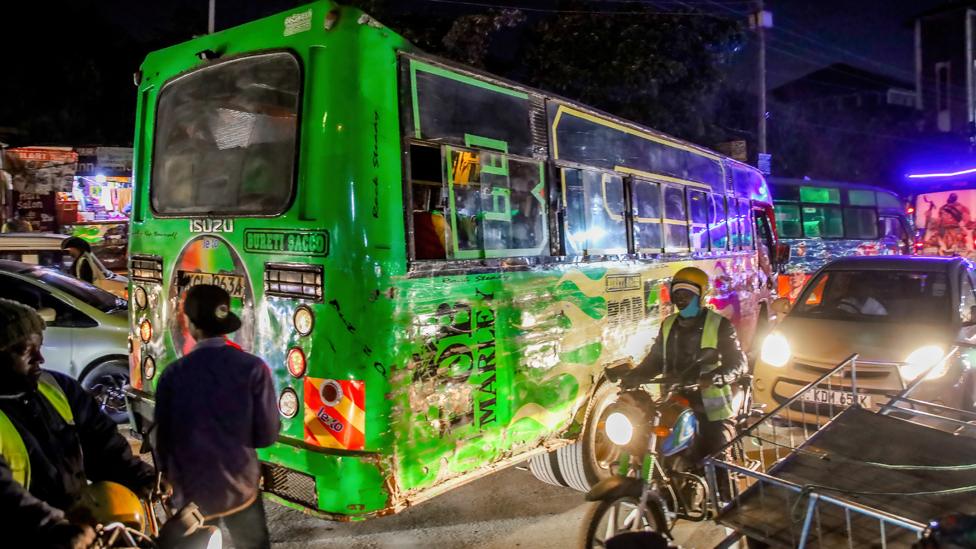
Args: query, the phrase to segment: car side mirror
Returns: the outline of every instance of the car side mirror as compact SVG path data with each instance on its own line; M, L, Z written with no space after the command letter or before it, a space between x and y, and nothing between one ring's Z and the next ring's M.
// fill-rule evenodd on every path
M41 308L37 311L40 317L47 323L51 323L55 321L57 316L56 312L53 308L45 307Z
M791 304L789 298L776 298L771 305L772 310L778 315L784 315L788 314L791 308Z

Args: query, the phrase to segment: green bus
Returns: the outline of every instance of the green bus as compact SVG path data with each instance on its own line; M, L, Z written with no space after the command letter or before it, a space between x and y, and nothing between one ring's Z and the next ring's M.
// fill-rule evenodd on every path
M733 319L747 345L766 318L773 295L775 227L768 187L760 173L745 164L558 97L424 55L391 30L357 10L321 1L149 54L139 72L130 252L132 353L129 404L135 429L145 434L151 425L154 386L164 367L194 345L180 315L182 294L194 284L216 284L228 289L245 326L228 341L264 358L274 375L283 425L276 445L260 451L264 492L277 502L331 519L354 519L392 513L511 464L532 458L531 469L540 479L584 490L605 472L607 447L591 426L615 391L601 379L604 366L646 356L660 322L671 310L665 284L678 268L697 264L714 276L710 304Z

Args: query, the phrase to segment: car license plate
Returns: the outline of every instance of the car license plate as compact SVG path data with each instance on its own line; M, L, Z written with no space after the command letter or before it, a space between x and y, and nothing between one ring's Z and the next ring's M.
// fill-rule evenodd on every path
M193 272L179 271L179 287L184 290L197 285L214 285L220 287L229 293L231 297L244 298L245 290L244 277L237 275L220 274L197 272Z
M800 398L805 401L821 404L841 406L849 406L853 403L854 395L849 391L836 391L825 389L814 389L806 391ZM857 395L858 403L861 407L870 408L872 404L870 395L861 393Z

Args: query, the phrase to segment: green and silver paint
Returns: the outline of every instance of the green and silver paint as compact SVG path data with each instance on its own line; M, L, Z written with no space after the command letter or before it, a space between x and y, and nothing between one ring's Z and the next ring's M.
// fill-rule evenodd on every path
M163 368L186 351L180 334L179 297L174 288L181 269L245 277L246 285L235 299L234 309L254 322L235 339L270 365L278 393L292 388L303 402L303 382L287 373L287 350L299 347L308 359L307 377L356 380L365 382L365 449L353 451L320 448L305 442L303 414L283 419L279 442L258 452L261 460L315 477L316 507L274 497L286 505L335 519L359 518L393 512L529 455L571 442L579 432L582 413L605 364L628 357L638 360L646 355L661 320L671 311L663 285L677 269L695 263L716 277L714 300L740 326L754 326L765 283L752 252L732 252L707 260L552 263L521 270L497 267L470 274L448 262L438 273L410 273L405 233L397 53L413 49L405 40L360 12L322 1L149 54L142 66L135 141L135 193L129 254L162 258L162 283L134 282L149 294L148 307L131 312L133 385L149 398ZM214 223L192 225L190 218L155 217L148 201L158 92L170 78L221 61L201 61L196 53L206 50L220 53L221 59L269 50L290 51L301 60L304 77L295 196L287 212L275 217L241 217ZM266 297L263 279L269 263L321 265L325 277L322 301ZM300 304L311 308L315 319L313 333L302 338L293 327L292 318ZM298 247L279 243L273 234L322 234L314 243ZM154 328L150 341L140 342L139 325L148 319ZM141 366L149 354L159 366L150 378ZM192 264L185 261L197 246L206 250ZM473 135L472 145L493 148Z

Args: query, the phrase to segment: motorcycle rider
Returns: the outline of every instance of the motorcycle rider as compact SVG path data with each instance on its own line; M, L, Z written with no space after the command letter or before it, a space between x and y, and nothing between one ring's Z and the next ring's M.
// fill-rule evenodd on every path
M627 373L623 383L637 384L662 374L668 377L677 377L686 385L699 384L699 390L685 392L698 419L700 434L694 453L697 462L718 451L735 437L735 430L732 381L742 373L746 360L731 322L713 310L705 307L703 300L709 288L708 276L703 270L693 267L680 269L673 277L670 286L671 301L679 311L665 319L649 354L638 367ZM697 363L706 349L713 349L712 357L703 364Z
M11 547L87 547L95 537L91 528L79 522L68 522L65 512L78 502L90 481L115 481L139 493L146 494L153 489L155 476L151 467L132 455L130 448L112 421L77 381L65 375L39 368L44 361L41 351L45 323L33 309L14 301L0 299L0 514L3 518L3 545Z

